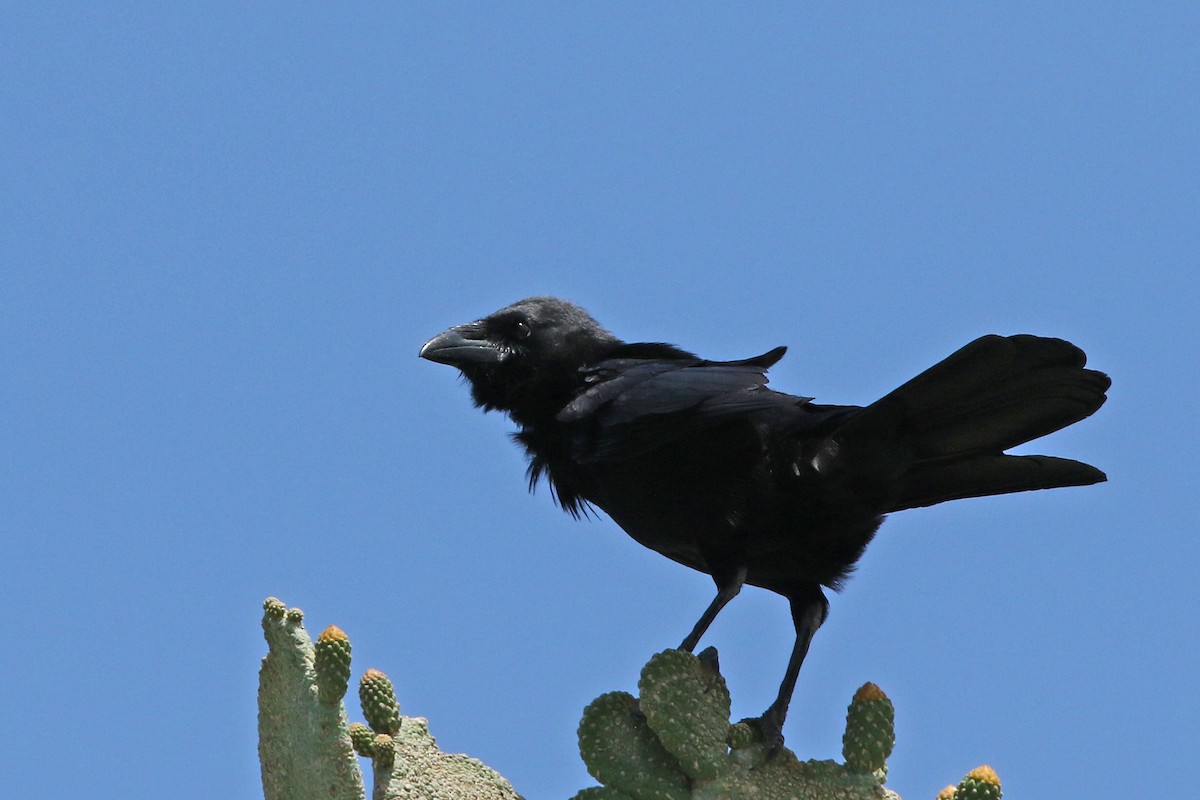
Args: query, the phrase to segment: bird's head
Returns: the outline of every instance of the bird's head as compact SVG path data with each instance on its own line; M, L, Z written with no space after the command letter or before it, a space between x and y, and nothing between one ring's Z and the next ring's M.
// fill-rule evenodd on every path
M421 358L457 367L470 384L475 403L486 410L499 409L507 412L519 423L526 424L546 415L552 416L567 403L583 381L579 369L600 359L622 342L598 324L585 310L565 300L544 296L523 299L476 321L452 327L429 340L420 351Z

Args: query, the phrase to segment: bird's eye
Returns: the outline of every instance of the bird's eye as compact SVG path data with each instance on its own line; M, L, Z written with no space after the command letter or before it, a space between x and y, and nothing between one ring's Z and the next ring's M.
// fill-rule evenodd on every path
M514 335L519 340L526 340L532 335L532 329L525 321L517 321L514 327Z

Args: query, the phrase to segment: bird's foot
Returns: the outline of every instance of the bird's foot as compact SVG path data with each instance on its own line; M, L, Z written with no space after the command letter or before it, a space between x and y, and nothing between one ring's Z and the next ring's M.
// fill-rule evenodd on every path
M695 655L703 668L715 676L720 676L718 651L715 647L709 646L699 653Z
M745 724L753 728L759 737L764 749L764 763L773 760L784 748L784 737L782 731L783 720L770 710L759 717L742 719L739 724Z

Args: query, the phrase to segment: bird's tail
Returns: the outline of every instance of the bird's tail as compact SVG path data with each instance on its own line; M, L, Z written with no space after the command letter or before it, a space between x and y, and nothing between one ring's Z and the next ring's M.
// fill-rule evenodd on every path
M1107 479L1097 468L1073 460L1036 455L1005 455L1004 450L1040 437L1088 417L1102 405L1111 380L1103 373L1085 368L1085 352L1065 340L1028 335L990 336L979 338L853 416L833 434L840 447L853 452L857 443L886 441L894 442L904 457L887 459L902 473L893 477L896 492L889 500L889 511L925 506L955 499L1097 483Z

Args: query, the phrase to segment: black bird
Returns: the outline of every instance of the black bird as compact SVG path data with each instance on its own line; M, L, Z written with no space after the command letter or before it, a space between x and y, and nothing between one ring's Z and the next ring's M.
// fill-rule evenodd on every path
M599 507L638 542L682 564L713 576L718 593L679 647L691 652L719 612L746 583L774 591L788 599L797 638L778 695L757 723L772 747L782 746L782 727L801 664L829 606L821 587L840 588L887 513L964 498L1097 483L1107 478L1099 469L1077 461L1038 455L1006 455L1004 451L1082 420L1103 405L1110 378L1085 367L1085 352L1065 340L1027 335L984 335L869 406L825 405L767 388L766 371L786 353L783 347L740 361L709 361L667 343L626 343L604 329L583 308L554 297L531 297L476 321L451 328L425 343L420 357L459 368L469 383L476 406L506 412L520 428L513 437L527 450L529 489L546 477L561 507L577 517L591 506Z

